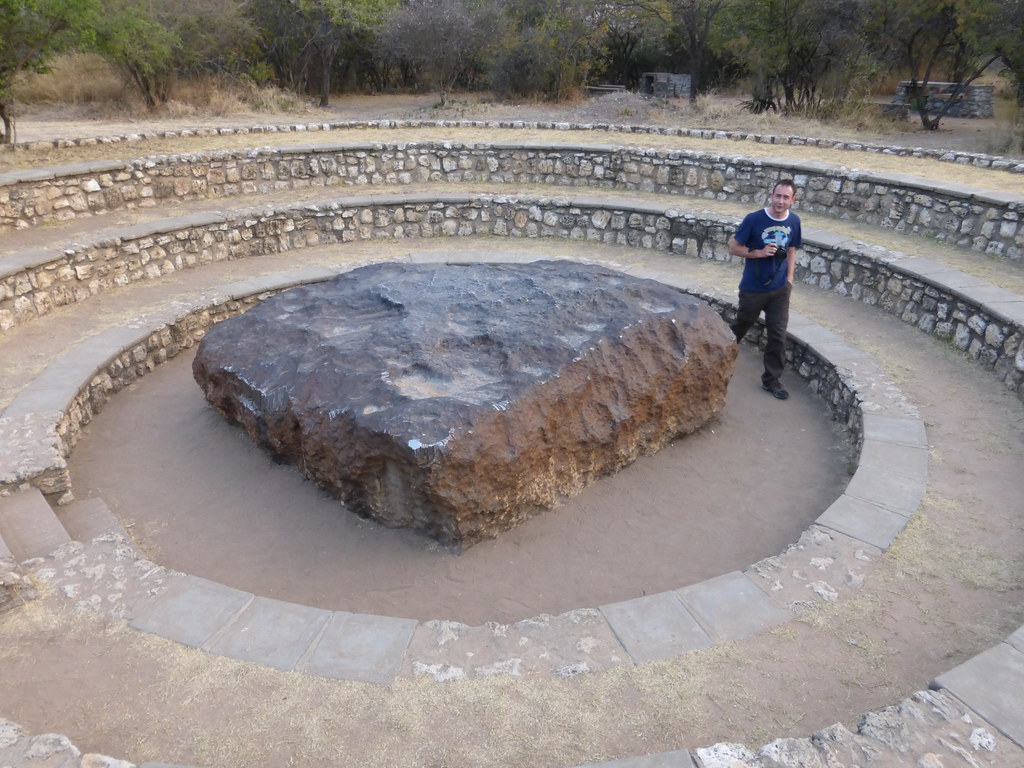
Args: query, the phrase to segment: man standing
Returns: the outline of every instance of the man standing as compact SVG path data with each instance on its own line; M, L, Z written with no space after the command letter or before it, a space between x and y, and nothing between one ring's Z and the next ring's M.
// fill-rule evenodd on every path
M785 345L797 248L802 246L800 219L790 209L796 198L796 186L792 180L784 179L775 184L768 207L748 214L728 243L730 255L745 259L739 290L737 318L731 327L738 343L764 311L767 334L762 388L780 400L788 399L788 393L779 382L785 364Z

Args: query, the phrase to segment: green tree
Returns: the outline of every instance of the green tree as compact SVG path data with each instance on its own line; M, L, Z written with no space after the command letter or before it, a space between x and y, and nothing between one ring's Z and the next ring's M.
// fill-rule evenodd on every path
M12 87L18 75L29 72L43 72L56 54L89 41L97 9L94 0L0 0L0 117L3 127L0 143L13 143L15 139L15 118L11 109Z
M997 41L1005 39L1008 31L1000 28L1004 18L1001 0L874 0L871 18L876 20L873 38L883 42L881 52L909 73L911 106L917 111L923 128L930 130L938 129L940 122L971 83L983 74L998 58ZM945 77L955 85L937 108L928 102L929 84ZM1021 36L1018 26L1010 35Z
M118 69L123 79L136 88L148 108L154 108L167 101L174 76L173 51L182 44L180 38L144 5L127 0L107 0L104 17L97 31L97 48L101 55Z
M298 0L297 4L304 14L315 22L313 35L307 42L314 52L319 65L319 106L328 107L331 88L330 75L337 63L338 56L345 51L345 43L351 42L360 36L379 27L397 4L399 0Z
M257 44L263 59L272 69L279 86L297 91L304 91L308 57L303 54L308 32L305 28L306 20L300 14L296 4L279 0L252 0L249 9L250 17L257 31Z
M997 24L997 32L994 37L994 49L1008 70L1014 82L1017 105L1024 107L1024 32L1024 0L1004 0Z
M725 11L735 4L735 0L624 0L623 5L640 9L652 18L657 19L669 37L681 43L690 79L690 100L707 91L713 75L709 70L714 50L720 43L720 27Z
M202 72L221 71L232 61L242 61L255 36L245 12L244 0L149 0L142 4L134 0L102 0L105 12L97 25L97 49L106 59L117 67L126 81L136 88L149 108L157 107L167 100L175 80L180 76L193 76Z
M616 6L613 13L607 15L607 29L601 47L602 53L594 73L604 81L632 88L637 87L644 72L652 71L665 64L670 57L664 43L664 22L662 18L630 3Z
M286 87L317 94L320 106L328 106L332 87L332 73L345 69L348 61L359 51L369 54L374 33L390 15L401 0L252 0L252 14L259 32L261 48L277 74L280 84Z
M597 0L522 0L506 8L505 35L498 46L490 68L491 85L497 93L507 96L555 99L565 98L575 92L586 82L592 65L601 49L602 41L608 27L609 6Z
M690 99L692 100L705 91L710 78L707 68L710 50L716 25L729 0L669 0L669 6L672 10L676 25L685 41L689 62L689 72L691 76Z
M408 0L382 27L378 35L377 48L379 57L397 63L403 61L409 63L439 91L442 105L446 104L451 92L458 82L480 67L483 53L496 37L499 12L497 5L489 0Z
M738 0L732 11L730 24L735 33L733 44L736 57L747 62L752 82L752 99L749 105L753 111L774 110L805 113L819 110L823 105L848 96L865 66L862 29L865 9L863 3L855 0Z

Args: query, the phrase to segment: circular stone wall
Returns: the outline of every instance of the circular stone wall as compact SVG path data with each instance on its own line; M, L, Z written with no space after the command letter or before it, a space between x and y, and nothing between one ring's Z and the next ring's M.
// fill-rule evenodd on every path
M746 347L741 353L723 412L703 429L597 483L555 509L457 556L415 532L387 529L352 515L291 467L275 464L239 429L229 425L207 404L191 377L191 354L182 354L113 399L90 425L69 460L77 499L100 496L125 523L143 550L163 565L265 596L324 608L422 619L453 619L475 626L491 620L507 623L537 615L599 605L684 586L737 569L785 549L842 493L849 479L849 445L820 400L794 379L790 401L780 403L759 390L760 355Z

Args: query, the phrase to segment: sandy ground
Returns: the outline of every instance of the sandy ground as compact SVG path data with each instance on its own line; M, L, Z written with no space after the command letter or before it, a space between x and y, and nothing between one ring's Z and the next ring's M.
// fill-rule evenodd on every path
M796 287L794 308L872 353L921 411L928 430L931 458L930 485L920 512L873 571L860 596L760 636L666 662L566 680L497 678L446 684L402 679L389 688L322 681L213 657L63 609L56 594L0 618L0 714L37 732L65 732L83 749L127 758L207 766L562 766L734 740L756 746L779 736L802 736L838 721L853 727L862 712L896 702L947 669L988 647L1024 621L1024 529L1019 502L1023 494L1024 414L1019 401L974 364L875 309ZM295 517L274 500L299 496L315 517L309 533L356 540L383 557L406 556L434 572L419 583L411 569L360 599L392 600L397 614L428 596L441 598L422 615L462 610L467 580L492 580L494 591L465 609L469 621L530 614L552 596L598 605L613 573L637 578L624 589L634 592L665 576L665 560L695 579L717 559L757 557L766 536L788 542L833 490L846 470L842 441L822 416L821 406L789 380L794 399L779 404L757 388L753 355L745 351L719 423L657 457L639 462L592 498L536 519L508 540L480 550L487 572L341 514L285 470L269 471L243 440L203 410L183 373L170 366L117 399L95 423L75 455L74 473L123 513L151 553L253 585L290 599L337 600L335 564L315 546L302 545L271 561L260 547L265 538L240 538L241 515L255 514L277 542ZM524 550L559 540L574 550L594 549L597 559L581 558L571 582L554 588L531 572L511 590L501 584L515 570L527 571ZM181 446L203 446L191 462L215 455L235 462L236 472L260 472L258 488L216 474L229 468L215 461L187 512L167 519L189 489L168 486L168 476L200 468L179 463ZM680 526L678 494L695 495L705 504L686 519L704 536L687 549L651 539L651 532ZM736 476L734 453L753 451L768 486L729 488ZM648 525L620 528L611 500L642 510ZM137 409L156 395L169 398L166 412L146 415ZM119 132L115 125L66 123L67 131ZM171 463L169 472L145 470L144 451ZM363 103L352 109L366 118L396 109ZM566 547L555 547L540 564L559 564ZM209 517L211 508L230 514L227 527ZM115 452L118 436L131 440L131 450ZM31 139L33 121L23 122L19 138ZM239 547L238 558L224 556L225 544ZM732 270L706 277L730 283ZM432 111L422 103L405 112ZM767 438L751 446L751 434Z
M183 355L120 396L91 424L72 456L71 471L77 498L100 496L124 520L151 558L162 564L262 595L330 609L428 619L453 619L476 627L490 621L510 623L545 613L558 614L685 586L776 554L792 541L840 494L848 481L849 448L829 421L823 405L794 379L792 399L784 404L759 390L760 357L747 350L720 416L700 431L594 485L556 509L456 556L413 532L389 530L354 516L288 466L276 465L239 430L228 426L206 403L190 372L190 355ZM793 491L784 495L760 492L777 486L784 463Z

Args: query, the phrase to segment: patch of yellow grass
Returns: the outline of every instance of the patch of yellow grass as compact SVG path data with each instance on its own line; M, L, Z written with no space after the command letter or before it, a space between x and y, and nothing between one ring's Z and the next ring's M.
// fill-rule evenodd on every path
M120 101L123 88L121 79L116 70L96 54L84 53L71 53L54 59L49 73L27 75L14 89L15 97L19 102L37 105L81 105Z

